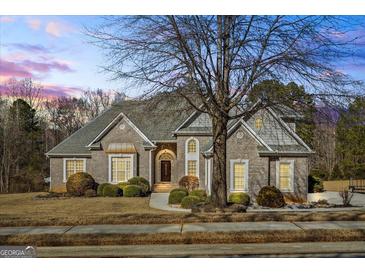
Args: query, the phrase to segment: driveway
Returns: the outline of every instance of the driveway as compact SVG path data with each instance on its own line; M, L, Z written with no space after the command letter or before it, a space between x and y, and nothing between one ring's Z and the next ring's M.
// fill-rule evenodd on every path
M339 192L324 192L320 193L308 193L308 202L312 202L317 201L321 199L326 199L329 203L336 204L342 204L342 200L340 196L339 197ZM355 193L350 203L354 206L365 206L365 194Z

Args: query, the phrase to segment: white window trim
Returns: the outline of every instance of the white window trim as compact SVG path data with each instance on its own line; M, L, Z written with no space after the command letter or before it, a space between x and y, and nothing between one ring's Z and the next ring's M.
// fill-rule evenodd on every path
M191 160L195 160L197 164L196 172L197 172L196 176L199 178L200 171L199 160L199 140L193 137L189 137L185 142L185 175L188 175L188 161ZM190 140L194 140L196 143L196 152L192 153L188 153L188 143Z
M249 188L249 183L248 179L249 171L249 160L247 159L234 159L230 160L230 192L248 192ZM236 163L242 163L246 165L246 169L247 171L245 174L245 180L244 189L234 189L234 164Z
M276 162L276 187L282 192L294 192L294 177L295 179L294 172L295 172L294 165L295 160L280 160ZM281 189L279 179L280 181L280 163L289 163L290 165L291 178L290 185L290 189Z
M82 160L83 162L83 172L86 172L86 158L63 158L63 182L66 183L68 178L66 178L66 161L71 160Z
M108 157L108 179L109 183L114 184L120 183L118 182L112 181L112 158L130 158L131 160L131 177L135 176L134 175L134 154L109 154Z

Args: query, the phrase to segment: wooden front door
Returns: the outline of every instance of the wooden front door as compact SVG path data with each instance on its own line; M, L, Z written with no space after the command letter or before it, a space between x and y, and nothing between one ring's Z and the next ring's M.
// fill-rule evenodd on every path
M161 161L161 181L166 182L170 182L171 180L171 162L169 161Z

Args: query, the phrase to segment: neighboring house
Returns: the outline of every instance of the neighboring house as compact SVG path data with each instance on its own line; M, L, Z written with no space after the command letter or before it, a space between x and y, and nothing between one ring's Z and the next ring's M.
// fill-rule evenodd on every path
M152 187L162 183L168 184L175 183L184 175L194 175L200 178L200 187L211 193L212 172L214 167L212 161L212 125L209 115L192 110L181 98L166 94L164 97L147 101L138 101L128 100L114 105L66 139L47 153L50 160L51 191L65 191L65 183L71 174L82 171L90 173L98 183L108 182L113 183L125 181L134 176L142 176L149 180ZM264 185L276 185L283 192L305 199L307 194L308 158L312 151L295 132L295 122L300 116L290 109L281 107L275 110L271 109L260 110L249 118L232 120L228 124L227 163L227 193L245 191L255 196Z

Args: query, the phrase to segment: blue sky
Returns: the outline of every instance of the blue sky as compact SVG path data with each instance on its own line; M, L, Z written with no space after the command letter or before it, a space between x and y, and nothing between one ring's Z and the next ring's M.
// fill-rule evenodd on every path
M20 79L30 77L44 86L46 92L51 96L77 95L81 88L101 88L105 90L115 90L124 91L122 82L109 81L108 76L101 72L100 66L105 60L100 49L88 43L88 38L84 33L84 26L91 27L101 22L101 18L97 16L0 16L0 85L5 83L9 79L13 77ZM351 34L359 38L355 51L355 57L338 64L338 69L349 74L355 79L365 81L365 17L353 17L354 21L361 22L355 26ZM137 95L127 89L127 94L131 96Z

